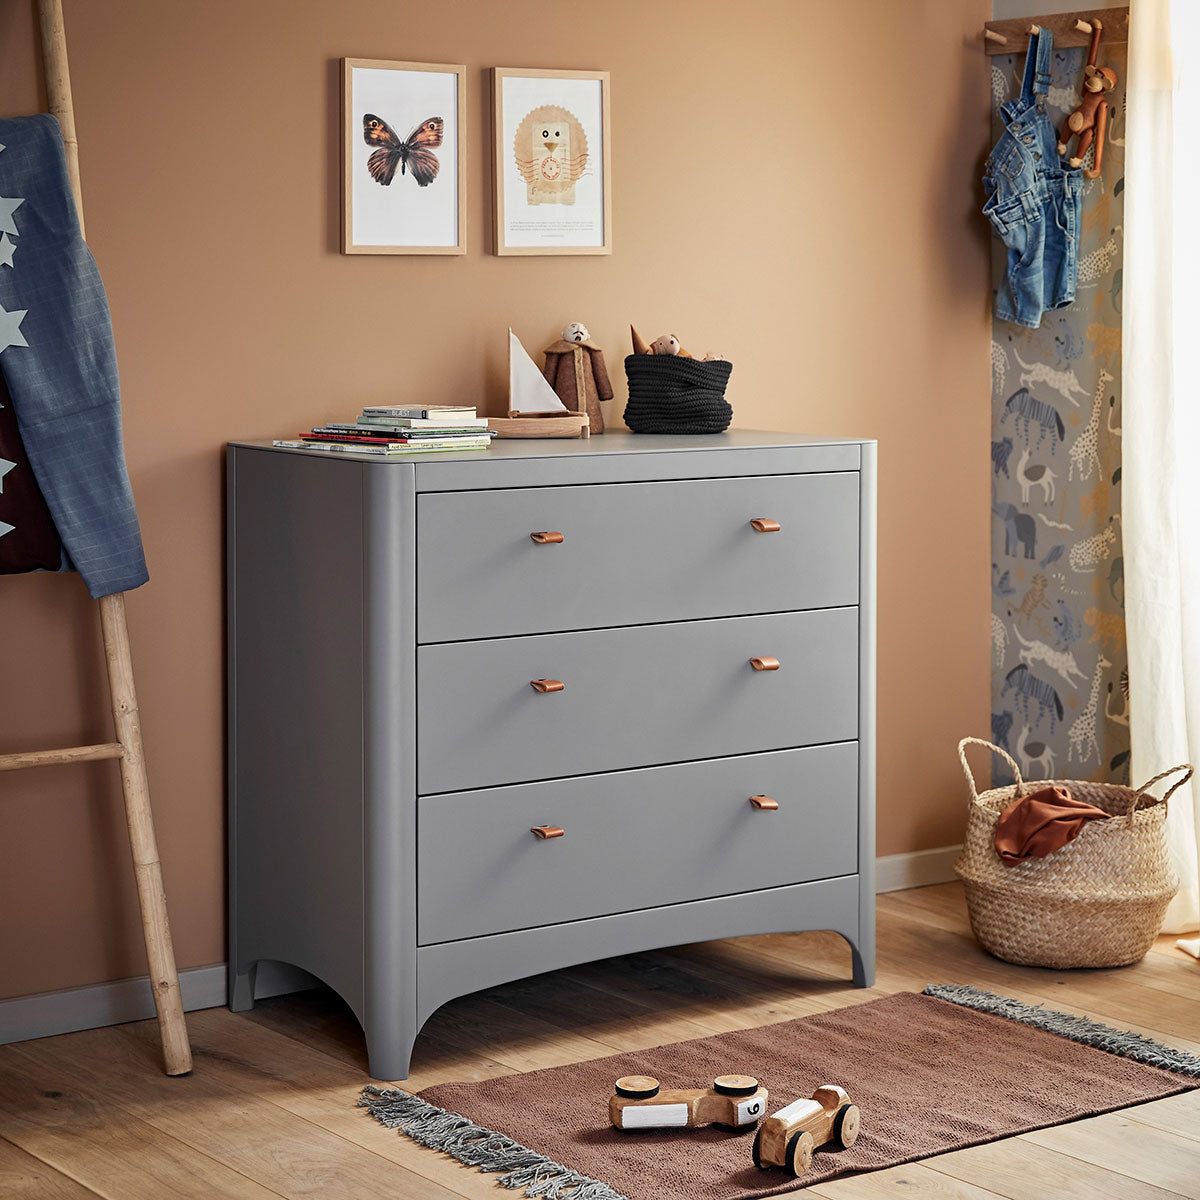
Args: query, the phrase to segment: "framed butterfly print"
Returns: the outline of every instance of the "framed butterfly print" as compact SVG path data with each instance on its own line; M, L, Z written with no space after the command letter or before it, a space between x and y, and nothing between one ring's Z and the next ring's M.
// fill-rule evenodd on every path
M608 72L493 68L493 155L494 252L499 255L594 255L611 253L612 233L610 87Z
M342 59L343 254L463 254L465 249L465 66L362 59Z

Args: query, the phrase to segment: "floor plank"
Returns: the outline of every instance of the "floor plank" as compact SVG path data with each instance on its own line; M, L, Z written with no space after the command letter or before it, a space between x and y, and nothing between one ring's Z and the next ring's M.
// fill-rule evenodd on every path
M1200 1151L1195 1140L1148 1126L1132 1119L1123 1112L1115 1112L1087 1120L1024 1134L1024 1139L1110 1171L1117 1176L1152 1184L1195 1200L1200 1200ZM1123 1196L1127 1185L1123 1180L1110 1194Z
M56 1170L0 1136L0 1195L8 1200L95 1200L97 1193Z
M1200 1141L1200 1090L1195 1090L1127 1109L1125 1113L1130 1119Z
M1120 1200L1176 1200L1178 1193L1127 1177L1121 1177L1119 1194L1112 1192L1113 1174L1106 1168L1036 1143L1024 1136L948 1153L926 1161L930 1169L964 1182L992 1189L1010 1200L1096 1200L1107 1195L1119 1195Z
M157 1029L153 1021L0 1048L0 1140L0 1197L154 1200L164 1197L355 1197L378 1194L401 1200L484 1200L502 1195L492 1181L379 1125L354 1103L367 1077L363 1036L347 1006L320 990L261 1002L247 1015L216 1009L189 1015L197 1070L187 1079L168 1079L159 1071ZM961 982L1106 1021L1200 1053L1200 966L1161 942L1142 964L1108 971L1059 972L1013 966L990 957L973 942L961 887L953 883L880 897L878 983L872 990L849 985L849 953L843 938L827 933L784 934L697 944L620 957L512 983L450 1002L431 1017L417 1043L406 1091L450 1080L481 1079L786 1020L937 982ZM1093 1197L1154 1200L1200 1195L1200 1094L1199 1090L1095 1118L875 1173L826 1182L802 1194L834 1200L884 1200L898 1195L940 1200L1081 1200Z
M8 1048L27 1061L45 1087L66 1093L70 1088L87 1106L118 1108L113 1124L131 1118L206 1158L223 1174L237 1173L265 1188L284 1197L320 1196L329 1200L354 1200L378 1191L398 1200L449 1200L456 1193L396 1168L385 1159L284 1110L255 1089L238 1086L215 1070L195 1071L187 1077L169 1078L160 1072L158 1046L140 1041L120 1027L73 1034L70 1058L63 1060L45 1040ZM156 1197L165 1195L161 1185Z
M820 1184L798 1193L802 1197L818 1196L831 1200L894 1200L898 1196L917 1196L932 1200L997 1200L999 1193L930 1170L920 1162L860 1175L850 1176Z
M0 1048L0 1135L41 1162L107 1200L160 1200L165 1195L191 1200L218 1197L231 1200L274 1200L278 1193L111 1104L103 1088L80 1086L69 1042L80 1035L67 1036ZM103 1030L109 1042L120 1043L116 1030Z

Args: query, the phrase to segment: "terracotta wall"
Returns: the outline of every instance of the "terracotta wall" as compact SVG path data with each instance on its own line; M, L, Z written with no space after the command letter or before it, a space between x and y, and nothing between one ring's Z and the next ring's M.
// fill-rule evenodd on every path
M738 426L875 436L881 441L879 851L886 854L957 842L963 806L953 742L988 727L988 262L974 191L986 130L987 65L977 43L986 0L764 0L558 5L451 0L433 7L359 0L65 2L90 240L109 289L122 368L128 454L153 579L128 599L151 778L179 961L186 967L223 959L222 443L231 438L278 436L386 399L468 400L501 411L507 325L538 347L570 318L587 321L619 378L627 322L722 350L737 363L730 394ZM0 997L135 975L144 970L115 770L93 764L0 777ZM342 257L338 252L338 60L342 55L469 63L469 252L465 258ZM488 122L483 70L487 65L608 68L612 73L615 254L609 259L499 259L487 254ZM76 577L25 576L0 582L0 745L18 750L109 737L95 612ZM19 114L40 105L31 0L0 3L0 113Z

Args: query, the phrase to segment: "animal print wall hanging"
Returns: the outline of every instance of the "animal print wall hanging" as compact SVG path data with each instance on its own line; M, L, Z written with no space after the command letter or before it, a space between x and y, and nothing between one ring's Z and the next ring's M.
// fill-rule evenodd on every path
M991 351L993 426L991 453L993 533L992 590L992 737L1017 758L1027 778L1068 777L1128 783L1130 697L1125 642L1121 532L1121 299L1124 168L1124 46L1112 44L1106 53L1119 81L1109 94L1108 146L1101 178L1082 180L1076 301L1069 307L1046 313L1036 330L995 318ZM1085 49L1054 51L1046 114L1056 129L1078 104ZM1019 54L992 58L993 122L1000 133L999 105L1019 95L1026 56ZM997 245L992 274L998 285L1006 264L1003 248ZM997 758L992 767L998 783L1008 779L1008 769Z
M464 66L342 59L343 110L343 252L347 254L460 254L464 252L464 156L465 70Z

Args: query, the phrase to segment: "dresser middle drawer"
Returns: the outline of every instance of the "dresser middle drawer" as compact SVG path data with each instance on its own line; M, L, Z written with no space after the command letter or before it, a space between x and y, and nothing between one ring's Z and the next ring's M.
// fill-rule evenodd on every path
M859 603L859 472L827 473L420 494L418 501L417 640L426 643L821 608Z
M429 944L793 884L857 872L858 744L853 742L419 799L418 814L418 940ZM540 838L531 831L536 827L563 835Z
M843 608L418 647L418 792L426 794L854 739L858 736L858 608Z

